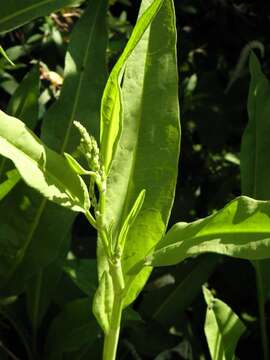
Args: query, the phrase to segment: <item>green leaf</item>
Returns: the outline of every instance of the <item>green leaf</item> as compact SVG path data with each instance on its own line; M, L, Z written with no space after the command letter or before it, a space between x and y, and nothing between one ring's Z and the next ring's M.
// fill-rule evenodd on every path
M63 310L54 320L50 328L47 340L45 346L46 355L45 358L49 360L57 360L62 359L63 354L78 350L85 345L89 345L94 342L99 334L97 324L93 316L91 316L91 300L88 298L81 298L83 299L78 299L66 305Z
M143 269L138 276L128 275L129 269L147 254L152 247L162 238L166 228L174 196L178 166L180 131L179 126L178 91L178 77L176 57L176 33L173 2L169 0L164 0L160 8L158 1L142 1L141 16L136 26L138 29L152 21L151 25L145 32L127 61L123 78L122 93L122 103L123 107L121 133L113 158L108 176L105 220L108 227L110 223L114 222L114 231L118 234L128 216L139 193L145 188L146 195L140 211L129 230L125 245L122 264L127 288L125 303L127 305L134 300L141 289L150 273L149 269Z
M78 131L73 125L74 120L78 121L87 129L88 133L92 135L97 139L99 138L100 105L107 74L106 67L107 28L106 23L107 0L90 1L88 6L79 22L72 32L69 49L66 55L65 64L64 81L59 100L50 108L44 119L42 130L42 138L48 146L60 152L65 152L72 153L77 148L80 139Z
M124 249L125 242L128 234L129 230L137 217L140 211L144 201L145 197L145 190L142 190L139 194L129 214L128 214L126 219L122 227L119 235L118 238L119 245L121 249Z
M7 109L7 113L22 120L26 125L28 127L32 130L34 129L37 123L38 119L38 112L39 108L38 103L40 82L39 73L39 69L38 65L35 65L30 72L28 72L12 96Z
M56 260L47 266L45 271L40 271L31 278L26 289L26 305L29 319L30 319L32 327L32 331L36 332L40 325L44 317L53 297L54 297L57 287L60 282L63 273L62 268L70 244L71 236L72 235L68 234L68 241L64 242L61 256Z
M114 298L114 292L112 278L109 272L105 271L102 276L99 282L99 286L95 294L93 302L93 312L100 326L103 330L105 334L109 331L111 319L112 310Z
M45 197L49 200L75 211L85 212L90 207L87 188L82 179L72 171L64 159L60 155L43 145L35 135L19 120L13 117L8 116L4 112L0 111L0 154L8 158L13 161L23 179L28 185L37 190Z
M89 171L85 169L80 165L78 161L69 154L68 153L64 153L64 155L69 165L74 172L79 175L94 175L95 173L91 171Z
M213 297L212 293L207 288L203 287L204 298L207 304L207 310L205 324L205 332L211 357L212 360L232 360L236 359L234 353L239 339L245 330L245 326L242 322L229 306L222 301Z
M22 0L18 1L10 1L1 3L0 28L0 33L6 32L14 29L38 17L44 16L49 14L65 6L71 5L77 1L75 0Z
M121 128L121 98L120 83L122 79L124 70L127 60L142 37L151 22L156 15L163 1L164 0L154 0L147 10L142 15L138 21L122 54L113 69L110 75L105 88L102 99L101 125L101 150L106 171L108 172L113 156L115 143Z
M61 277L62 272L61 268L56 262L49 265L44 272L42 271L35 275L28 284L28 287L26 288L27 304L27 310L30 321L33 328L35 332L39 327L50 303L55 291Z
M106 76L106 69L105 60L107 40L107 33L106 18L107 4L105 0L97 2L91 0L83 15L76 25L71 35L69 47L66 56L64 81L59 100L51 107L44 120L41 131L41 139L51 148L58 152L67 152L72 153L79 141L78 131L74 130L72 124L75 119L84 125L90 133L97 135L97 127L101 98ZM23 184L18 184L18 189L9 193L13 196L7 196L8 202L2 201L0 224L5 223L15 229L18 235L20 247L14 254L12 261L5 258L4 254L1 254L1 262L6 264L6 271L0 272L1 278L8 279L13 272L14 274L6 284L5 289L6 294L21 292L28 280L41 269L57 259L62 246L68 237L74 218L74 213L47 201Z
M0 54L7 60L10 65L15 66L15 65L12 61L8 56L2 46L0 44Z
M261 200L270 200L270 186L269 188L270 174L269 161L268 156L270 148L270 127L269 123L270 107L270 83L261 70L259 62L255 55L251 52L250 61L251 82L250 85L248 101L248 109L249 121L243 135L241 147L241 172L242 194Z
M85 294L89 296L93 294L96 290L98 286L97 269L97 264L96 260L88 259L79 259L77 260L67 260L65 263L63 268L66 273L71 279Z
M9 193L18 182L20 180L20 176L17 170L15 169L13 170L11 170L6 173L7 177L7 180L6 180L0 184L0 201Z
M184 312L192 303L201 290L201 286L205 283L213 272L218 262L219 256L212 254L205 254L205 255L182 263L173 268L166 269L166 272L161 274L158 278L147 284L147 288L144 294L139 308L140 312L145 318L154 320L166 326L176 326L183 321ZM167 279L167 283L166 285L161 282Z
M264 201L259 201L243 196L241 196L231 202L222 209L210 216L190 223L181 222L174 225L168 232L164 238L157 246L152 255L148 256L146 260L146 265L157 266L172 265L178 263L191 256L203 253L212 252L239 258L254 260L264 259L270 256L270 202Z
M37 66L34 66L32 70L28 73L26 75L12 96L9 102L7 112L11 115L21 119L29 128L33 130L37 122L38 118L38 108L39 86L39 70ZM4 157L0 157L0 179L4 181L4 175L9 176L7 172L14 166ZM19 180L17 171L13 171L9 174L12 175L12 184L16 184ZM10 178L6 184L11 185ZM12 186L10 190L14 187Z

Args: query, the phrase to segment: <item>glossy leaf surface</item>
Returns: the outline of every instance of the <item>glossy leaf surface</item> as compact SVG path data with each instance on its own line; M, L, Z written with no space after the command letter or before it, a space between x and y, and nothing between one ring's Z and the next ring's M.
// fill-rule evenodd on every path
M243 196L234 200L222 209L210 216L191 223L177 223L171 228L164 238L158 245L153 254L146 259L146 263L153 266L172 265L178 263L191 256L208 252L212 252L235 257L252 260L257 260L266 258L270 256L270 203L266 201L257 201L247 197Z
M142 36L157 13L163 0L154 0L138 21L122 54L113 69L110 75L105 88L102 100L101 125L101 146L105 168L107 172L108 172L113 156L115 143L122 125L121 112L122 112L120 83L122 78L125 65L127 60L142 37Z

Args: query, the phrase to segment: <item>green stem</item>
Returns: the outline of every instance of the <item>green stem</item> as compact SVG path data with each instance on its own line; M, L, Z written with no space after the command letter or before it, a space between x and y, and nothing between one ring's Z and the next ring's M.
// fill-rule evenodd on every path
M89 210L85 212L85 215L90 224L96 229L96 222L94 218L90 212Z
M122 313L123 305L123 296L122 296L124 288L124 281L121 267L120 262L116 264L110 264L110 272L113 280L114 288L114 302L113 306L111 319L110 328L108 332L105 336L103 352L103 360L115 360L116 356L119 338L121 322Z
M256 273L257 296L259 314L259 318L261 337L263 356L263 360L269 360L269 352L268 344L267 329L266 324L265 303L265 297L263 285L263 280L261 271L260 262L258 261L254 261L254 265Z
M115 360L116 358L117 349L119 338L121 321L122 311L122 299L118 298L119 299L115 298L112 314L111 323L112 321L109 331L105 336L103 354L103 360Z

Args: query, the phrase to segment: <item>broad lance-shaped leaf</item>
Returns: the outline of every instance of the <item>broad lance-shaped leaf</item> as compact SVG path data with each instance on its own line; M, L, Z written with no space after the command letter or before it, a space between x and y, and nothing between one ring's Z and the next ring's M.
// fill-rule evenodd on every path
M39 191L46 198L58 204L69 208L74 211L79 211L84 212L88 210L90 206L89 201L89 197L86 185L78 175L73 172L64 157L53 151L41 143L39 139L27 128L23 122L0 111L0 154L12 160L25 182L31 187Z
M125 65L127 60L142 37L142 36L157 13L163 1L164 0L154 0L151 5L142 15L138 21L122 54L113 69L110 75L106 85L102 99L101 124L100 123L101 132L100 136L101 147L105 169L108 172L113 157L115 142L119 134L121 127L121 98L120 83L122 78Z
M5 1L1 3L0 24L0 33L6 32L14 29L38 17L44 16L49 14L63 7L79 2L75 0L21 0L17 1L13 0L11 1Z
M144 285L146 280L150 273L149 269L143 269L138 276L128 275L128 271L137 262L145 257L149 251L164 235L174 196L178 164L180 135L178 99L178 77L176 55L176 32L173 2L169 0L163 1L158 13L155 18L147 12L159 3L155 1L143 0L140 19L148 18L153 21L132 52L126 64L122 87L123 113L121 135L114 154L108 178L108 186L106 196L106 221L108 225L115 219L114 229L116 234L123 225L139 193L145 188L145 199L140 211L129 230L124 249L122 261L125 280L128 289L125 301L126 305L133 301ZM139 19L137 26L143 26L144 22Z
M208 345L212 360L235 360L235 350L239 339L246 329L242 322L229 306L222 301L214 297L207 288L203 287L204 298L207 304L207 310L205 322L205 334L207 339Z
M191 256L203 253L212 252L239 258L254 260L264 259L270 256L270 202L266 201L259 201L243 196L241 196L231 202L222 209L210 216L191 223L187 223L181 222L174 225L168 232L164 238L157 246L151 255L146 258L145 265L157 266L172 265L176 264Z
M99 110L106 74L105 60L107 40L107 29L106 22L107 0L101 1L90 1L82 17L76 25L72 33L66 57L64 82L59 100L49 111L44 119L41 131L41 139L52 149L58 152L67 152L72 153L78 144L79 139L78 132L73 128L72 124L75 119L84 125L91 134L97 135L97 122L99 118ZM18 184L8 198L12 205L7 208L0 220L0 228L3 222L17 231L17 238L13 241L20 244L12 259L3 259L2 264L6 263L6 270L0 273L7 278L11 275L8 271L15 272L1 292L8 294L17 293L23 290L27 282L33 275L52 262L59 256L63 242L67 241L71 226L74 219L74 213L44 199L26 186Z

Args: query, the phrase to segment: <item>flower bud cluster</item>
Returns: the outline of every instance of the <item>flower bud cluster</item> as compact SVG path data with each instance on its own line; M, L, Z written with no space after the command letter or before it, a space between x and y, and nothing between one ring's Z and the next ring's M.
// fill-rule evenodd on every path
M101 182L99 183L102 184L102 191L105 191L105 185L106 183L104 167L102 164L102 162L98 145L94 137L90 135L82 124L74 120L74 124L80 132L81 138L80 143L78 148L80 152L84 155L87 161L90 170L96 173L97 178L97 182Z

